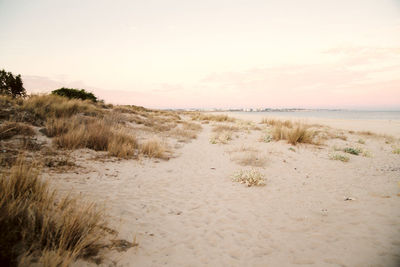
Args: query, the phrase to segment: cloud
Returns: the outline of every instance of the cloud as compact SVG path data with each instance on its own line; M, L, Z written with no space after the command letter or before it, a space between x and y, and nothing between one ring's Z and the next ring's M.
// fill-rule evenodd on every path
M206 86L211 86L227 93L227 97L237 106L241 106L230 94L236 94L241 103L247 104L254 103L255 106L264 107L296 106L301 107L341 107L354 105L354 106L393 105L400 107L400 57L400 48L350 47L338 47L323 52L335 55L342 55L330 63L320 64L291 65L265 68L257 68L239 72L213 73L201 81Z

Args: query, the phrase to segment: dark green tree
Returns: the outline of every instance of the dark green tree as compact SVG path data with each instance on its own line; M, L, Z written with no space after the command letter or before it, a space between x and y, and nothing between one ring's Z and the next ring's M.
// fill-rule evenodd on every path
M64 87L56 90L52 90L52 94L61 96L66 97L72 99L90 100L94 102L96 102L98 101L96 96L93 93L85 91L84 89L81 89L65 88Z
M26 95L26 91L24 87L23 86L23 81L22 83L21 75L14 76L11 72L7 72L3 69L4 70L0 70L0 94L5 95L9 95L13 97L25 97Z

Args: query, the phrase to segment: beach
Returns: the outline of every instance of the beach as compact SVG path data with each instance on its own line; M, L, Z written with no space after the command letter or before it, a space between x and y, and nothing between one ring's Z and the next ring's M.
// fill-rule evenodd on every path
M114 263L120 266L295 266L299 265L322 266L398 266L400 259L400 167L400 156L394 152L399 146L399 123L382 121L324 120L316 121L309 119L304 122L332 126L326 130L335 133L321 144L300 144L292 145L285 141L262 140L270 131L271 126L259 123L261 118L253 118L253 122L228 122L200 121L202 129L194 140L176 147L173 157L168 160L143 158L139 160L94 161L95 152L87 149L76 150L72 156L79 161L82 169L64 173L48 173L44 176L56 180L59 191L77 193L105 206L121 239L133 240L139 244L122 252L112 251L107 253L105 263ZM233 174L241 170L255 170L265 177L265 186L250 186L232 181ZM219 142L213 130L219 125L231 125L231 139ZM363 152L358 155L342 152L347 147L356 148ZM349 161L335 160L339 154ZM87 265L87 262L78 261L75 265ZM239 119L250 119L243 116Z

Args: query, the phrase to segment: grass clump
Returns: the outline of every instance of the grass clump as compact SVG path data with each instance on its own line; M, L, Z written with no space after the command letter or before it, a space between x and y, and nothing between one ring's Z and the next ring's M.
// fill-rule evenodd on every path
M28 164L20 157L10 171L2 174L0 184L0 265L5 266L30 265L34 263L41 265L56 266L67 266L78 258L94 258L102 247L106 226L104 213L91 203L81 203L77 198L65 197L57 200L55 191L51 190L48 184L39 178L39 172L35 165Z
M355 148L347 147L342 150L346 153L348 153L354 155L358 155L363 152L362 151L362 150L358 148Z
M283 126L279 125L275 126L274 127L272 131L272 138L277 141L280 140L287 140L287 142L293 145L295 145L298 143L305 143L314 144L313 140L315 135L314 131L311 130L306 126L299 124L297 126L290 128Z
M167 149L164 143L162 142L157 138L154 138L147 140L143 143L140 146L140 150L141 154L143 154L151 158L166 158L165 152L166 154L167 150Z
M331 156L330 154L330 159L333 160L338 160L343 162L347 162L351 159L348 157L343 155L337 154L332 154Z
M138 148L138 143L135 136L132 135L123 130L118 130L120 131L113 132L113 137L109 140L107 148L109 155L114 156L120 158L124 158L126 159L131 158L136 156L136 152Z
M210 139L210 143L213 144L227 144L231 139L232 141L232 132L230 131L222 131L220 132L214 133Z
M109 155L124 158L130 158L134 156L137 148L138 150L138 143L134 135L130 134L125 130L115 125L106 118L98 120L82 116L75 116L69 119L63 118L56 118L46 121L46 133L50 136L55 136L54 143L57 147L68 149L88 148L98 151L108 151Z
M398 149L395 149L391 152L394 154L400 154L400 148L396 148Z
M254 169L250 169L252 170L241 170L233 174L232 180L235 182L239 182L240 183L245 184L249 187L254 186L261 186L265 185L265 179L263 175L258 171Z
M7 121L0 125L0 139L8 139L16 135L31 136L35 134L35 133L33 129L30 125L23 123L13 122Z

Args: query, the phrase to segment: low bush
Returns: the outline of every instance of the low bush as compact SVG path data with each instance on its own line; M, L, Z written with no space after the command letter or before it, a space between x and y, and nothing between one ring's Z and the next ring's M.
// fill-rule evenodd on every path
M252 170L241 170L233 174L232 180L240 183L245 184L249 187L254 186L260 186L265 185L265 179L263 175L258 171L254 169L250 169Z
M70 99L74 99L89 100L95 102L97 102L98 101L96 96L94 94L83 89L63 88L65 87L56 90L53 90L51 94L69 98Z

